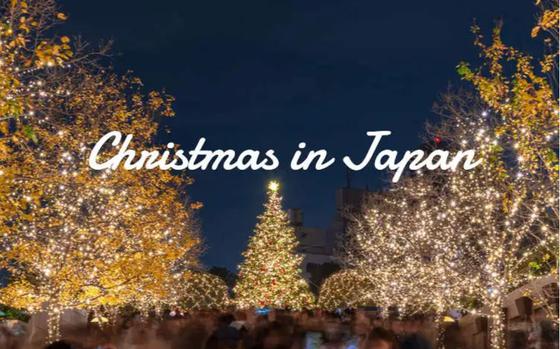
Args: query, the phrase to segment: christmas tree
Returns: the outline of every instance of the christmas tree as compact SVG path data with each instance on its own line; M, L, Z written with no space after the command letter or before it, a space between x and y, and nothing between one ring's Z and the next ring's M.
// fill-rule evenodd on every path
M234 289L236 303L239 308L258 307L270 307L295 310L309 307L314 303L314 298L306 282L300 274L300 264L303 258L295 252L298 243L294 229L289 222L287 213L282 210L282 198L279 193L279 183L271 182L268 188L268 196L267 201L264 205L264 213L258 217L258 222L254 231L254 235L250 240L247 249L244 253L245 260L239 267L238 281Z

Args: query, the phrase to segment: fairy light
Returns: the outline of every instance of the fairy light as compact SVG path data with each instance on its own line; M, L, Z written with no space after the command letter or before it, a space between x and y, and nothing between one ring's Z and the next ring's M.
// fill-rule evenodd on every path
M69 54L68 38L35 40L37 27L28 32L10 24L24 25L33 18L24 16L19 5L14 8L0 12L11 17L6 26L0 26L0 108L0 130L11 132L7 148L0 144L1 177L0 189L0 245L2 249L2 263L10 271L10 283L0 290L0 302L35 313L45 311L48 315L48 332L50 341L59 335L59 317L65 309L74 308L100 313L133 303L145 313L168 298L173 287L171 274L197 266L200 242L190 209L185 207L183 193L189 179L178 178L169 173L141 171L133 173L126 171L92 172L85 161L91 143L113 127L139 136L143 147L157 149L150 143L158 129L155 120L161 116L170 116L169 97L156 92L145 96L131 77L118 77L109 72L90 72L85 68L73 65L68 59L80 59ZM13 131L5 126L13 119L21 127ZM40 43L37 47L26 46L35 42Z
M490 336L493 349L502 349L504 345L505 318L502 313L503 302L507 294L534 277L525 266L543 253L550 256L548 269L545 265L542 269L555 273L558 246L557 217L558 190L556 173L529 166L529 160L523 155L526 150L519 142L513 143L522 170L518 171L500 158L500 149L493 146L493 140L480 135L495 134L492 126L500 118L489 115L483 119L471 114L452 113L435 134L445 134L446 143L459 145L456 151L467 144L476 150L484 164L471 171L460 170L446 173L430 172L405 178L386 192L374 195L367 202L362 212L354 217L347 233L343 257L344 264L350 269L341 273L354 274L367 278L366 286L354 288L350 300L347 294L337 289L337 276L325 283L321 291L322 303L330 307L336 304L377 305L383 308L398 307L403 315L418 313L441 313L451 309L467 309L463 299L477 299L487 307L471 310L490 319ZM501 142L512 144L511 139L503 138Z
M228 288L224 281L219 277L205 272L189 270L174 276L172 291L168 299L161 300L165 305L181 312L185 312L197 310L221 310L225 309L230 305L231 301L228 294Z
M379 303L378 294L378 289L376 284L372 284L365 274L356 269L346 269L338 272L328 277L321 286L317 304L319 308L333 311L339 308L356 308L360 306L375 305Z
M235 297L234 301L237 307L244 309L251 307L270 307L296 310L313 307L314 298L301 274L300 267L303 257L295 252L298 242L294 229L290 224L287 213L282 209L282 198L279 193L279 183L274 181L269 183L266 202L264 206L264 212L260 215L252 237L246 250L243 254L245 259L239 267L239 278L234 290Z

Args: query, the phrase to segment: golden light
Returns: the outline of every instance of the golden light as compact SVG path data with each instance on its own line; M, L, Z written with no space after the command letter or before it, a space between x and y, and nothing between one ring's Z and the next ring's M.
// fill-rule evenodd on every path
M244 259L238 268L238 279L233 290L235 295L234 303L238 309L269 307L291 310L311 309L315 303L314 296L301 273L301 264L304 257L297 252L298 242L294 228L290 223L288 215L282 208L282 196L278 195L279 185L278 181L271 181L268 185L267 198L264 204L264 212L257 217L257 223L247 248L243 253Z
M274 192L278 191L280 185L279 184L277 181L271 181L268 186L268 189Z

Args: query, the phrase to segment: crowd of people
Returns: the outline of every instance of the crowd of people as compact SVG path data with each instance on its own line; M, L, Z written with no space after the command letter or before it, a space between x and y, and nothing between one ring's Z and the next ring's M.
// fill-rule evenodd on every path
M46 329L39 325L30 323L12 327L0 322L0 349L433 349L443 347L449 349L460 349L473 348L473 344L467 345L456 321L446 321L437 325L431 317L382 319L375 311L360 310L332 313L320 311L291 312L259 309L255 310L223 312L209 311L186 313L167 312L163 317L149 317L130 314L121 316L102 326L87 321L72 327L76 320L68 321L61 328L61 340L45 345ZM553 325L549 330L543 327L539 344L523 333L514 331L508 340L508 349L558 348L558 332Z
M70 331L63 331L61 340L45 346L28 346L15 338L1 348L12 349L151 349L431 349L430 333L426 331L425 321L419 320L400 322L398 328L365 312L345 312L336 314L320 312L289 312L271 311L267 313L260 311L236 311L229 313L205 312L189 314L171 314L162 319L147 320L142 318L132 318L100 329L96 327Z

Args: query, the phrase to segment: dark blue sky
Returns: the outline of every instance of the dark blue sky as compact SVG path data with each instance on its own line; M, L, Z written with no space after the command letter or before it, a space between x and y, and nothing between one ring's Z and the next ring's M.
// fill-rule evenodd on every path
M477 55L469 29L475 17L485 32L489 32L495 19L503 18L505 39L522 48L530 45L529 33L536 14L531 0L412 0L390 1L358 0L249 0L174 0L65 0L62 7L71 19L61 31L81 34L88 41L115 40L113 63L118 70L131 69L142 78L148 88L164 88L176 97L177 117L168 123L172 131L169 137L185 149L191 149L200 137L207 137L207 148L260 149L274 148L281 159L281 168L273 173L245 171L191 172L196 181L189 191L191 198L204 202L200 217L207 248L202 260L208 265L222 265L234 270L252 230L263 201L266 181L275 177L282 182L286 207L299 207L304 210L306 225L327 226L334 212L334 196L336 188L345 185L345 168L340 160L343 155L361 156L369 146L366 130L391 130L394 134L380 146L401 150L417 148L425 120L432 118L431 107L438 94L446 90L449 83L458 84L455 67L460 60L476 61ZM289 159L299 141L306 141L309 147L327 148L337 159L337 163L325 171L292 172L289 168ZM369 168L353 175L353 186L378 188L385 183L384 175Z

